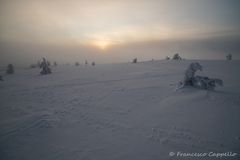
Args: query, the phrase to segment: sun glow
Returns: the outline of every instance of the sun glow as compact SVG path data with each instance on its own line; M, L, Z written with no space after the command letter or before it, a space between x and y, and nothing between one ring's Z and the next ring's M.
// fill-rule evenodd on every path
M108 48L112 45L110 41L104 40L97 40L92 43L92 44L98 48L102 50L104 50Z

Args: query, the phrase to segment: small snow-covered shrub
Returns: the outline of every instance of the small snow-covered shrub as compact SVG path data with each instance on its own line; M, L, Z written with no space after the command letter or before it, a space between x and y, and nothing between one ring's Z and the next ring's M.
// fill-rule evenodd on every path
M132 62L133 63L137 63L137 58L134 58Z
M37 68L39 66L36 64L32 64L31 63L30 68Z
M47 63L49 62L45 60L47 59L43 58L43 62L42 60L40 67L42 68L42 71L40 72L43 76L44 75L52 73L50 67L49 68L50 63Z
M75 66L79 66L80 65L79 62L75 62Z
M170 60L170 56L169 58L168 56L164 59L169 60Z
M49 61L47 61L47 65L50 66L51 66L51 62Z
M232 60L232 55L230 54L229 53L226 57L227 60Z
M215 79L207 77L197 76L195 76L192 80L193 86L197 88L209 90L214 90L217 85L219 86L223 86L223 81L220 79Z
M92 66L95 66L95 62L92 62Z
M6 74L14 74L14 66L11 64L10 63L7 67Z
M52 64L56 67L58 65L56 61Z

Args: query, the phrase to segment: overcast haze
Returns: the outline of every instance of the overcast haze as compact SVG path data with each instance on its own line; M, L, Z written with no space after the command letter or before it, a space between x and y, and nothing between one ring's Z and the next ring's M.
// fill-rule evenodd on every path
M136 56L139 60L160 59L165 58L167 55L172 56L175 52L179 52L182 56L188 59L223 59L227 53L232 53L234 58L240 58L240 1L236 0L130 0L70 0L43 0L39 1L29 0L0 0L0 52L1 66L11 62L18 65L26 63L30 64L44 56L53 61L57 61L61 63L71 63L76 61L83 62L87 59L99 63L107 63L129 61Z

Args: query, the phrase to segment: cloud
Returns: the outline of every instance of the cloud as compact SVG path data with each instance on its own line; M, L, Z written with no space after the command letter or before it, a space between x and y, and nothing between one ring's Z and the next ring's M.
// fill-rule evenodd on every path
M103 59L111 59L114 57L124 61L133 54L137 54L142 57L153 56L160 58L175 51L188 52L188 57L201 57L206 54L200 53L200 50L211 53L220 53L230 51L236 53L240 50L236 45L239 41L240 25L239 14L240 16L240 2L232 0L214 0L210 1L206 0L175 0L171 1L163 0L120 0L93 0L89 1L81 0L71 0L67 1L63 0L43 0L39 1L35 0L4 0L0 2L0 39L1 51L0 56L11 58L14 54L18 57L17 51L27 52L28 57L41 57L44 51L49 54L65 56L63 51L70 54L74 57L78 57L82 58L87 57ZM109 53L103 58L97 53L102 52L98 48L106 48L104 52ZM11 46L7 50L5 46ZM194 49L198 54L194 54Z

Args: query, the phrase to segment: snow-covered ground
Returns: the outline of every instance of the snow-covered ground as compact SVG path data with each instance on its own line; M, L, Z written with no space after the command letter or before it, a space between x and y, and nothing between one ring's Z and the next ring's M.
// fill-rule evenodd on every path
M127 63L117 64L101 64L94 67L74 66L64 66L52 67L53 71L51 75L39 76L40 69L16 69L16 74L3 76L4 82L0 82L0 160L7 160L156 160L179 159L215 159L209 155L205 157L181 157L179 153L207 153L211 152L218 153L234 152L240 154L240 65L240 61L198 61L203 67L203 71L196 74L222 79L225 87L217 87L215 92L210 92L189 87L175 91L175 84L183 78L184 71L192 61L167 61L146 62L134 64ZM240 155L220 158L216 159L238 159ZM169 156L169 152L174 152L174 156Z

